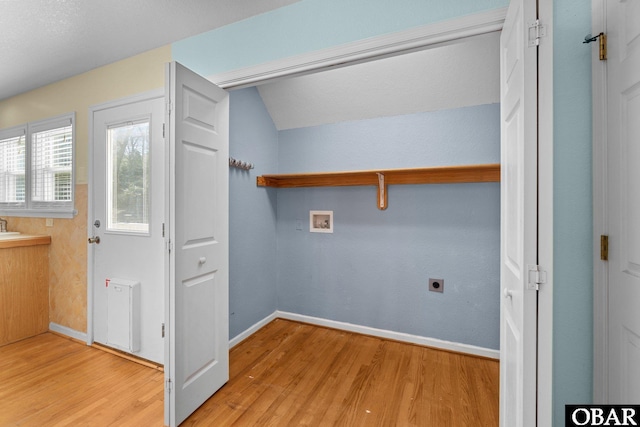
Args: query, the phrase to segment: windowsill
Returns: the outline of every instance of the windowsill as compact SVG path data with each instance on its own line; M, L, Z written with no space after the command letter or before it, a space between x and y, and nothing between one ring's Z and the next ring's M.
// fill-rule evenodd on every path
M46 218L50 218L71 219L77 215L78 211L74 209L72 210L50 210L40 209L36 210L22 209L0 209L0 216L5 217L25 217Z

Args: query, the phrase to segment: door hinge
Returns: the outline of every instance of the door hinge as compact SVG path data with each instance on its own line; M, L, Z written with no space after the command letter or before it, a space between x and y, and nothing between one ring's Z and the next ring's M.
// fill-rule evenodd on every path
M167 115L171 115L172 109L173 109L173 105L171 101L167 101L169 102L166 102L166 113Z
M532 290L539 290L539 286L546 283L546 272L538 265L527 265L528 276L528 280L527 289Z
M173 244L169 238L167 241L167 249L169 253L171 253L173 248Z
M165 237L165 223L163 223L162 226L162 237Z
M166 337L165 336L165 324L163 323L162 322L161 333L162 338Z
M600 238L600 248L601 252L600 255L600 259L604 261L608 261L608 245L609 247L608 239L608 235L601 235Z
M607 37L605 33L602 32L597 35L593 36L590 34L587 35L582 43L588 44L593 42L597 40L599 41L599 60L607 60Z
M165 388L168 393L171 393L172 389L172 383L171 379L167 379L165 383Z
M165 123L163 123L162 128L163 139L165 136Z
M541 23L539 19L538 19L528 25L528 45L531 47L535 46L539 46L540 42L540 38L546 36L546 29Z
M606 60L607 58L607 38L606 34L602 33L600 33L599 38L599 59L602 60Z

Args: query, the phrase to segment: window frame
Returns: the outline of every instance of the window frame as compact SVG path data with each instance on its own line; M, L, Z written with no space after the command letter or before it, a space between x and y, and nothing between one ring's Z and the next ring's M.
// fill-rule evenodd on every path
M76 121L75 112L65 114L31 122L10 128L0 130L0 140L25 135L25 173L24 177L25 185L25 200L21 202L8 202L0 201L0 215L7 216L56 218L72 218L78 213L75 209L76 151ZM34 134L68 126L71 126L71 160L70 173L71 177L70 190L70 201L45 201L33 200L33 192L32 184L34 169L32 162L32 155L34 142L32 138Z
M20 201L0 202L1 209L5 209L5 208L14 210L17 209L25 209L26 205L26 157L27 135L27 125L20 125L17 126L0 130L0 141L24 137L25 139L25 156L24 160L25 166L25 174L23 177L25 188L25 201ZM0 172L5 173L9 174L9 171L0 171ZM1 155L5 155L3 151Z

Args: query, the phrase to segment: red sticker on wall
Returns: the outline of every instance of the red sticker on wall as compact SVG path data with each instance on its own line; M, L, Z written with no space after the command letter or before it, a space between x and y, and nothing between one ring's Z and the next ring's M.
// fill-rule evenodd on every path
M108 287L110 282L110 279L106 278L108 279L105 279L105 287Z

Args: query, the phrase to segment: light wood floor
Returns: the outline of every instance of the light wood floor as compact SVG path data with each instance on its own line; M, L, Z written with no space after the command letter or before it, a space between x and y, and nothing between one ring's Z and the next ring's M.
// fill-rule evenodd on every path
M499 370L497 361L473 357L277 319L232 349L230 355L230 381L182 424L186 426L478 426L498 426ZM42 335L0 348L0 426L161 426L163 422L163 373L52 334Z

